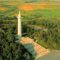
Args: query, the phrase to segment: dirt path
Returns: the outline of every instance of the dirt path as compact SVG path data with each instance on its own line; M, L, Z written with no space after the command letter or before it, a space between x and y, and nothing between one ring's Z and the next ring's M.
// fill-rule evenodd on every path
M42 30L46 32L48 31L48 28L42 27L43 26L32 25L28 25L28 27L33 28L35 30Z
M5 7L1 7L0 5L0 11L6 11L8 9Z

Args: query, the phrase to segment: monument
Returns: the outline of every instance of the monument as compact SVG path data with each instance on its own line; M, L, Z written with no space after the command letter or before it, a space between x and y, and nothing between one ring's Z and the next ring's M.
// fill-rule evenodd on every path
M22 35L21 30L21 15L19 10L18 18L17 16L18 19L18 23L17 21L18 25L18 30L17 33L18 31L17 35L21 38Z
M22 30L21 25L21 17L20 10L17 17L17 31L16 42L17 42L21 39L22 35L22 33L21 28Z

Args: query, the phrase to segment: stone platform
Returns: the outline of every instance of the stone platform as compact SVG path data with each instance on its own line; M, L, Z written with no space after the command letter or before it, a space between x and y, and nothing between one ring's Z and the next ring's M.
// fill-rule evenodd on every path
M20 41L19 41L27 50L29 52L33 55L31 56L34 56L36 59L48 54L50 51L50 50L45 48L38 44L39 43L34 42L34 40L28 37L22 37Z

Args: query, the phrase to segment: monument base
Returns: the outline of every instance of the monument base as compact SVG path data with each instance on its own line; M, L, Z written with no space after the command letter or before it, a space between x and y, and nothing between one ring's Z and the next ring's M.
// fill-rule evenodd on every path
M21 36L17 35L16 36L16 42L19 42L21 40Z
M19 41L27 50L34 58L35 56L35 60L36 59L43 56L48 54L49 52L50 54L50 50L43 47L37 43L32 39L28 37L22 37L20 41Z

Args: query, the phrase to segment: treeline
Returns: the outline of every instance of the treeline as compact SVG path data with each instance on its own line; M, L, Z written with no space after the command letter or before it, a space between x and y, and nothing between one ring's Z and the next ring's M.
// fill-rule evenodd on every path
M28 36L35 39L35 41L38 41L36 42L47 48L54 49L60 49L60 20L56 19L52 18L54 19L41 19L30 21L29 21L27 25L25 22L25 24L27 28L26 27L27 31L26 29L27 33L27 37ZM34 29L34 26L32 29L32 25L35 26L36 26L36 29ZM37 29L38 26L39 27L41 28L42 27L44 29ZM28 27L29 24L31 27ZM24 28L25 28L25 27L24 26Z
M16 40L16 27L17 29L16 22L16 17L11 18L11 21L10 18L7 17L7 20L2 18L2 20L0 17L0 60L33 60L33 59L30 53L19 43L15 42ZM14 19L13 20L13 18L14 18ZM6 24L6 22L7 22L7 23ZM12 24L11 25L11 23L12 23Z
M33 11L30 11L30 12L25 12L25 11L22 11L22 21L23 21L23 24L26 24L24 25L25 27L24 27L24 32L26 32L26 36L29 36L31 38L35 39L35 41L41 45L47 48L50 48L50 49L60 49L60 18L58 18L53 16L53 17L50 16L50 17L47 16L47 17L44 17L43 14L41 13L41 11L38 10L37 12L36 11L33 12ZM37 27L43 28L43 29L40 29L41 30L37 29ZM34 29L34 27L32 28L32 26L36 26L36 29ZM30 25L30 27L28 27ZM26 13L24 14L24 13ZM36 29L37 29L37 30Z

